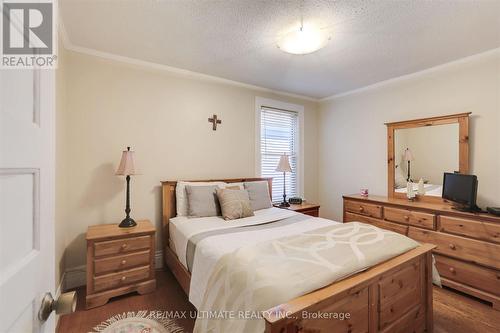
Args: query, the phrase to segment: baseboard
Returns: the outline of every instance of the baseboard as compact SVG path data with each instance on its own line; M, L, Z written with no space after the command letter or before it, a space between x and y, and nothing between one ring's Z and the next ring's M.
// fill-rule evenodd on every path
M57 292L59 296L63 291L72 289L86 285L86 265L83 265L68 269L64 273L59 287ZM163 251L159 250L155 252L155 269L164 269Z
M157 250L155 253L155 267L157 270L162 269L164 268L163 251L161 250Z

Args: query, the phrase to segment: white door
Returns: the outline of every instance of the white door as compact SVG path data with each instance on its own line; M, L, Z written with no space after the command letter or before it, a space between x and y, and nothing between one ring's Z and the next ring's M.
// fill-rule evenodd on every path
M43 323L38 320L37 316L42 296L46 292L51 292L54 296L55 274L54 252L55 130L55 112L54 102L55 76L53 70L0 69L0 332L28 333L33 332L54 332L54 313Z

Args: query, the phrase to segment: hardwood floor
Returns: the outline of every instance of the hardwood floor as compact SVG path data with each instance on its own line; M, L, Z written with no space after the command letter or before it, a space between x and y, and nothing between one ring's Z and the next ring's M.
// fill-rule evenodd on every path
M85 310L85 289L81 288L77 289L78 300L76 313L60 317L57 329L57 333L82 333L93 332L94 327L109 318L117 314L130 311L152 310L169 311L197 311L187 299L185 294L170 271L157 271L157 286L156 291L148 294L142 295L134 293L117 297L110 300L106 305L87 310ZM185 332L192 332L194 325L194 319L176 319L176 323L180 326L184 328Z
M91 332L94 327L114 315L129 311L151 310L170 311L195 311L170 271L157 271L157 291L146 295L132 294L114 298L107 305L88 310L84 308L85 288L78 289L78 304L76 313L60 317L57 333L70 333ZM488 333L495 333L500 332L500 311L493 310L492 307L474 298L446 289L434 287L434 333L471 333L475 332ZM191 332L194 325L194 319L176 319L178 325L183 327L186 332Z

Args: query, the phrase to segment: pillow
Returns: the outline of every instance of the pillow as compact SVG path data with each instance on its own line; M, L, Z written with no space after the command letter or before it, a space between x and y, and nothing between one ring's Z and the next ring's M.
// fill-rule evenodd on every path
M254 211L258 210L272 207L271 200L269 194L268 181L256 181L254 182L245 182L244 185L245 189L248 191L250 202Z
M232 220L247 217L254 216L253 210L252 210L249 198L248 192L244 190L217 189L216 191L218 199L221 207L222 215L225 220Z
M233 183L225 183L225 184L224 188L229 189L238 189L243 190L244 188L244 183L242 182L237 182Z
M405 176L404 176L400 165L396 165L395 170L395 187L396 189L403 188L407 186L407 182Z
M191 217L201 217L220 216L220 208L218 200L216 193L217 185L197 186L187 185L186 189L188 204L188 215Z
M223 182L196 182L178 181L176 187L176 204L177 216L188 216L188 204L186 191L185 187L188 185L195 186L201 186L214 185L222 187L226 184Z

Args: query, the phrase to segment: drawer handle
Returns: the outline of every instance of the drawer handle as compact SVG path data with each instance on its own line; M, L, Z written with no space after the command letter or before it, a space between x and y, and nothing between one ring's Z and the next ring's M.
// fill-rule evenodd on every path
M126 264L126 260L122 260L121 263L121 265L125 265Z
M409 220L409 216L405 215L404 218L404 220Z
M455 248L457 247L453 244L449 244L449 248L453 250L457 249Z
M123 276L121 279L122 283L123 282L126 280L126 276Z
M452 267L450 267L449 270L452 274L455 274L456 270Z
M364 211L364 207L360 206L359 209L360 212L363 212Z
M125 243L123 244L122 244L121 248L124 249L126 249L128 245Z

